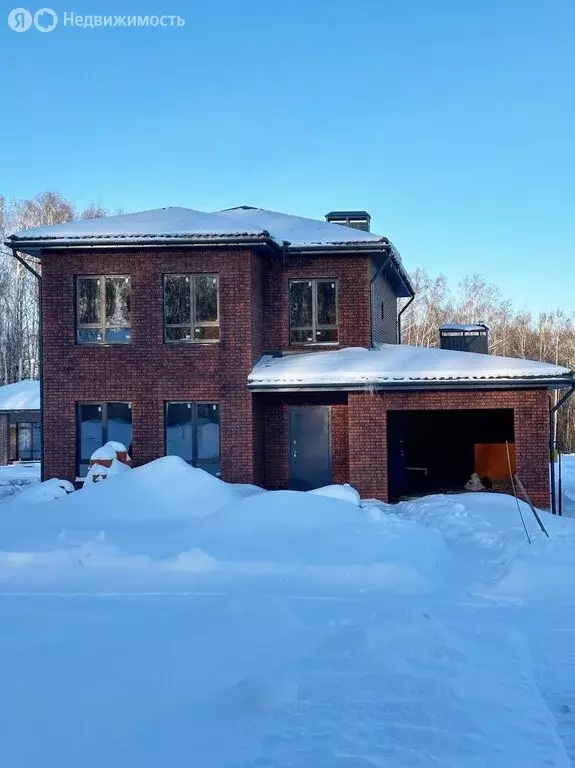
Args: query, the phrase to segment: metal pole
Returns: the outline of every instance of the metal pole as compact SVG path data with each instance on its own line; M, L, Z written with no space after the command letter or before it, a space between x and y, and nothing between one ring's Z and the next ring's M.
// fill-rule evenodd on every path
M402 344L402 315L408 308L415 299L415 294L413 294L399 312L397 320L397 330L398 344Z
M550 457L551 479L551 508L552 514L557 514L557 501L556 496L555 473L555 440L554 417L553 409L550 406L550 424L549 443Z
M562 488L562 453L560 449L558 452L558 515L562 516L563 507Z
M575 392L575 386L573 383L565 395L562 396L554 406L550 406L549 417L550 415L550 436L549 440L550 456L551 478L551 491L552 513L557 515L557 491L555 485L555 447L556 440L555 427L556 421L555 416L557 412L561 407Z
M510 458L509 443L510 442L506 441L506 445L508 465L510 479L512 487L513 493L515 497L517 507L526 537L529 543L531 544L531 540L528 532L526 526L522 512L515 485Z

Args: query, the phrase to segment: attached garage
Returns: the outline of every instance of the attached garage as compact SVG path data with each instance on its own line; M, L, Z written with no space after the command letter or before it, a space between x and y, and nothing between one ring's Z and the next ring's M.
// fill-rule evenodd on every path
M250 375L249 386L254 394L254 412L262 415L261 466L266 487L310 488L328 482L350 482L364 497L390 501L431 493L462 491L475 472L496 490L509 490L509 468L519 475L533 502L544 509L550 505L550 390L575 388L574 373L564 368L537 362L468 352L382 344L376 349L350 349L262 358Z

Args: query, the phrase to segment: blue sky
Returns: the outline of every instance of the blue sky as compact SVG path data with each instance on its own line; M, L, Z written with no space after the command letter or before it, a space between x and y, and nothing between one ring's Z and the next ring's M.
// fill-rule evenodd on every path
M208 210L245 203L317 218L334 208L364 208L372 212L372 229L389 236L400 250L408 270L420 265L455 279L478 270L520 305L536 310L560 306L575 311L575 4L570 0L480 0L408 0L212 0L199 3L166 0L66 2L47 0L61 18L55 31L12 33L5 20L10 4L0 23L1 84L3 115L0 125L0 192L9 197L25 197L54 188L81 206L90 202L130 211L175 204ZM72 29L61 24L64 11L83 15L180 14L187 24L179 29Z

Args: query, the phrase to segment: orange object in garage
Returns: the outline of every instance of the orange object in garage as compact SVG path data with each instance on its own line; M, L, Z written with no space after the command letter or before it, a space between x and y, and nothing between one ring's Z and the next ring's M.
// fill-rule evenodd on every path
M504 443L482 443L474 445L475 463L475 471L481 478L486 476L492 480L509 480L509 467L507 451L507 445ZM516 474L516 449L514 443L509 443L509 456L511 464L512 473Z

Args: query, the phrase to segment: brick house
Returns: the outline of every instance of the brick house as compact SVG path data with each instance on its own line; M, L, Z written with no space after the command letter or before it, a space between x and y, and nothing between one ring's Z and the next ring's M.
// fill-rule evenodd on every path
M39 380L26 380L0 387L0 466L15 462L39 461L41 457L41 440L40 387Z
M399 345L401 311L413 296L413 288L397 252L388 239L371 233L366 212L331 212L323 222L244 206L211 214L175 207L22 231L6 241L19 259L22 253L41 264L43 471L43 477L82 478L92 451L108 439L126 443L136 465L173 453L229 481L254 483L270 488L309 488L331 482L352 482L364 496L392 500L411 493L460 488L476 468L485 446L491 446L491 462L501 463L501 447L510 444L513 461L535 503L549 507L550 390L573 387L573 373L557 366L451 350L427 350Z

